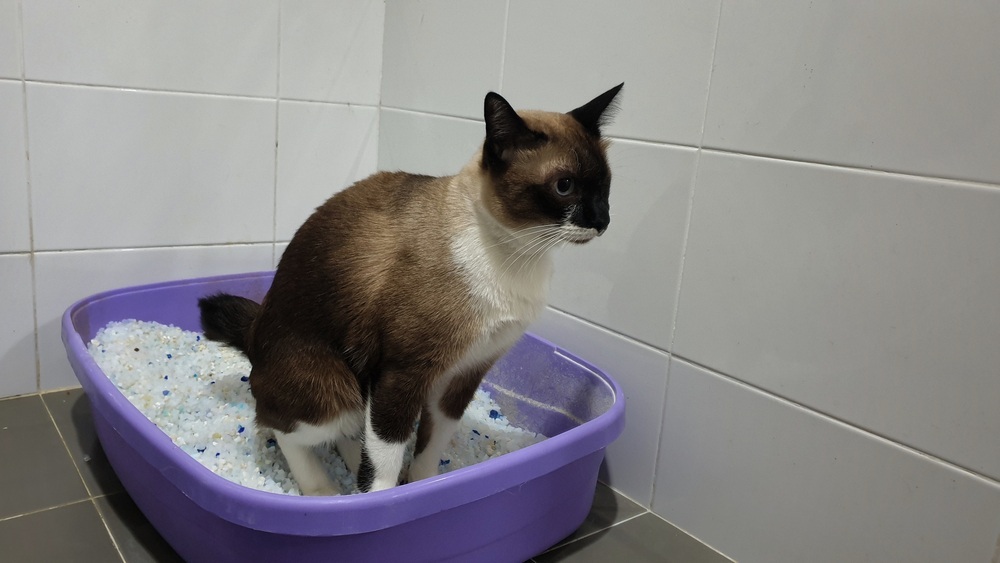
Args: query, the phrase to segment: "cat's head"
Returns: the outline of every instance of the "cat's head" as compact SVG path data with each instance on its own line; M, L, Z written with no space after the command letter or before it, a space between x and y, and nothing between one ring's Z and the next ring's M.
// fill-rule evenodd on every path
M548 224L553 235L565 241L583 243L603 233L609 225L609 194L611 174L606 155L607 141L601 138L601 127L607 124L616 109L615 100L623 83L598 96L586 104L567 113L531 111L516 112L501 95L491 92L485 98L486 137L483 148L481 166L489 178L484 189L484 203L494 217L510 231L541 230Z

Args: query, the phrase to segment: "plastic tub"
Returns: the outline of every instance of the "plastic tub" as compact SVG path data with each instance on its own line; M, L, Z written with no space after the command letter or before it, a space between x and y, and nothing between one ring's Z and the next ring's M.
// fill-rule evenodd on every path
M91 402L96 430L107 456L127 491L157 530L188 561L522 561L541 552L575 530L588 515L605 449L622 431L624 424L624 397L614 380L585 362L536 337L527 334L487 375L483 386L491 392L512 424L550 436L544 441L509 454L425 480L374 493L335 497L301 497L269 493L237 485L211 472L180 449L124 397L90 357L85 345L108 322L129 319L153 321L199 331L197 298L220 290L261 300L273 278L272 272L187 280L120 289L91 296L72 305L63 316L62 334L71 364Z

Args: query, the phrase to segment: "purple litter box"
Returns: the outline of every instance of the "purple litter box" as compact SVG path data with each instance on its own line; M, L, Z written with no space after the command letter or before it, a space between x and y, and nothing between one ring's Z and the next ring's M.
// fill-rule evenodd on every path
M94 423L103 448L127 491L159 532L188 561L428 561L523 561L541 552L574 531L588 515L605 449L622 431L624 424L624 397L615 381L585 362L536 337L526 335L487 375L484 383L512 424L549 436L545 441L512 453L429 479L374 493L335 497L303 497L275 494L240 486L214 474L181 450L125 398L91 358L85 346L106 323L127 319L154 321L199 331L197 298L223 290L260 301L274 277L270 272L170 282L105 292L80 301L68 309L63 318L62 335L73 368L92 404Z

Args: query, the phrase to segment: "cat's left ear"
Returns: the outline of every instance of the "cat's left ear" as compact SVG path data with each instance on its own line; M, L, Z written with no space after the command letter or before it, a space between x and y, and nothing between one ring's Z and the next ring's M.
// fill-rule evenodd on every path
M484 117L486 128L486 138L484 148L484 164L494 170L503 169L512 152L518 149L531 147L544 140L544 135L532 131L518 114L502 96L494 92L489 92L485 98L484 107Z
M618 109L616 97L625 84L622 83L601 94L586 104L569 112L590 134L600 136L600 129L609 123Z

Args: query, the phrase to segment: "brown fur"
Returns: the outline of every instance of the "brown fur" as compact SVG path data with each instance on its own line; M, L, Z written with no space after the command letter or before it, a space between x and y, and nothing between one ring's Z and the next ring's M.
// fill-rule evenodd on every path
M475 344L513 322L521 330L532 318L498 319L477 300L464 265L457 262L453 242L481 221L473 211L481 205L492 219L480 230L502 241L519 228L563 222L575 208L581 229L592 224L599 234L604 229L610 173L598 128L605 110L617 93L617 87L594 107L585 106L569 114L530 112L515 114L498 95L486 99L487 139L482 151L457 176L438 178L402 173L380 172L331 197L300 227L283 254L271 288L259 308L234 306L243 317L223 320L208 314L211 298L202 301L204 326L249 327L244 334L213 336L244 348L252 364L250 382L260 424L290 434L301 423L320 425L348 411L361 411L371 402L371 426L382 441L403 442L410 437L419 416L418 453L428 442L434 425L426 403L437 378L452 377L436 408L452 419L460 418L481 380L500 353L481 358L457 373L451 373ZM557 181L572 176L579 189L565 197L553 191Z

